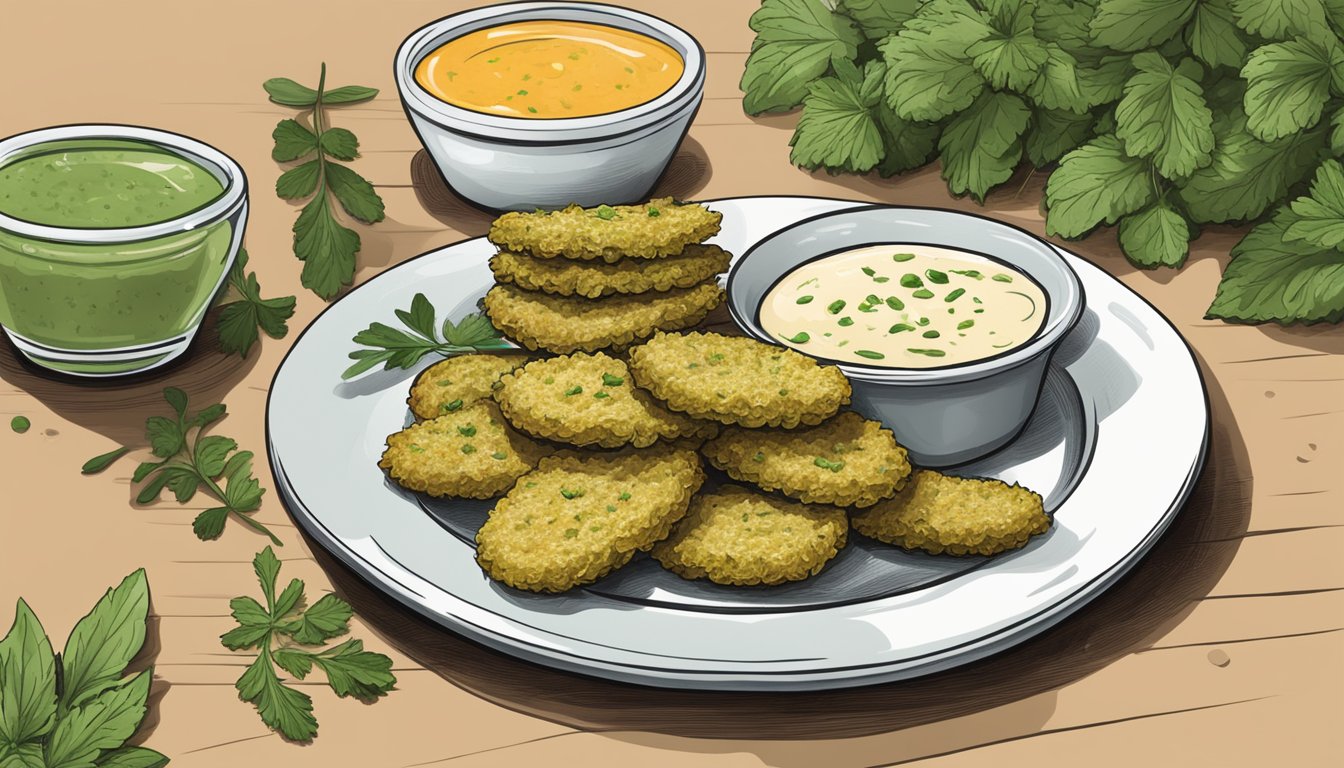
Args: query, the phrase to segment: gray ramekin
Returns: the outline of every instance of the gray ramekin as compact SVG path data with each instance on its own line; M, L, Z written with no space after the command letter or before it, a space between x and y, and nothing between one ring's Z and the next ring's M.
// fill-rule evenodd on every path
M779 230L756 244L733 265L727 281L728 305L733 318L747 333L766 343L779 344L758 325L760 303L779 278L802 264L842 250L885 243L930 245L961 249L993 258L1030 276L1045 292L1048 304L1045 324L1029 342L992 358L928 369L894 369L832 360L852 382L854 409L887 425L920 465L935 467L956 465L987 455L1012 440L1024 426L1035 407L1051 355L1082 313L1085 297L1077 276L1053 247L1024 230L980 216L939 209L873 206L820 215Z
M393 74L409 121L449 187L472 204L491 210L527 210L562 207L574 202L584 206L633 203L646 199L673 157L701 103L705 79L705 55L699 43L682 29L655 17L620 7L591 3L525 2L490 6L447 16L414 32L398 47ZM414 70L424 57L449 40L482 28L529 20L572 20L612 26L648 35L669 45L682 56L685 68L680 79L660 97L628 109L598 116L558 119L528 119L489 115L455 107L429 94L415 81Z

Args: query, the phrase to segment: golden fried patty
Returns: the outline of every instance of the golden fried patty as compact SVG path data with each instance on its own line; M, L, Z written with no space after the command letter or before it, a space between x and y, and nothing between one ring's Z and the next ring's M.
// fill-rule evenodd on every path
M503 250L524 253L540 258L561 257L578 260L602 259L611 263L626 258L654 259L679 254L688 245L701 242L719 232L722 215L696 204L677 204L671 197L652 200L642 205L602 206L586 209L574 204L560 211L514 212L504 214L493 222L487 238Z
M525 354L469 354L449 358L427 368L416 377L407 402L416 417L423 420L452 412L490 396L500 377L524 364L528 359Z
M417 423L388 437L379 465L402 487L438 497L491 498L506 492L519 477L533 469L546 450L509 428L493 403L486 401L473 404L435 418Z
M836 367L819 365L815 360L789 349L769 345L747 338L695 332L684 334L657 334L652 340L629 351L629 365L637 383L672 409L703 419L749 427L814 425L834 415L841 405L849 403L851 392L849 381Z
M699 488L705 476L694 451L662 447L609 453L563 454L543 459L536 470L522 477L504 499L500 499L477 535L477 561L489 577L516 588L541 592L559 592L594 581L629 561L636 551L646 550L667 535L673 524L685 514L693 493Z
M725 471L735 479L751 483L767 491L778 491L805 502L861 507L868 507L895 494L904 484L911 470L906 449L897 444L891 431L849 410L814 427L797 430L728 428L702 447L702 452L714 466Z
M791 502L736 486L724 486L714 492L695 496L689 512L674 528L670 537L654 547L651 554L668 569L687 579L705 578L724 585L770 585L804 579L819 572L846 544L848 523L845 511L837 507Z
M491 257L490 266L498 282L513 284L525 289L566 296L574 295L592 298L615 294L635 294L692 287L725 271L731 259L730 254L715 245L689 245L678 255L656 260L625 259L616 263L575 261L559 259L543 259L503 250Z
M646 447L658 440L684 437L707 438L717 433L717 425L668 411L644 391L635 386L624 362L602 353L576 354L535 361L502 378L494 395L506 418L514 427L534 436L579 446L621 447L627 445Z
M484 305L492 323L508 337L533 350L542 349L559 354L581 351L592 352L609 348L620 350L661 330L681 329L695 325L724 300L723 290L715 283L706 283L690 288L658 293L614 296L599 300L559 296L523 290L511 285L497 285L486 294Z
M857 532L908 549L921 549L934 554L989 555L1024 546L1032 535L1044 533L1050 526L1050 518L1044 513L1042 497L1028 489L996 480L966 479L942 475L928 470L919 470L894 498L853 516L852 523Z

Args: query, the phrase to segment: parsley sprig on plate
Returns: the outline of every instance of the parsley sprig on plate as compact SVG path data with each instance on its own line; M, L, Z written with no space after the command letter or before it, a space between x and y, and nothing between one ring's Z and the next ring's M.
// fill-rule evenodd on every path
M326 109L333 105L349 105L371 100L379 91L358 85L325 90L326 66L323 62L316 90L286 78L272 78L262 85L274 103L311 110L311 126L292 118L280 121L273 132L272 158L280 162L306 161L285 171L276 182L277 196L289 200L308 199L293 226L295 256L304 262L300 282L326 300L332 298L344 286L353 283L356 254L362 245L358 234L337 221L333 198L348 215L366 224L384 220L384 203L371 184L359 174L337 161L351 161L359 156L359 141L349 129L330 127Z
M230 517L267 536L277 547L283 544L265 525L250 516L259 508L265 491L252 473L253 452L238 449L237 442L231 438L205 433L210 426L226 415L226 406L216 403L189 416L187 395L179 388L169 387L163 391L164 400L173 408L174 417L150 416L146 421L146 435L152 453L159 460L143 462L134 471L132 481L142 485L136 499L137 503L147 504L157 499L166 487L179 503L186 503L202 491L220 504L202 511L193 522L193 531L202 540L218 539ZM123 447L90 459L81 469L84 474L100 473L130 449Z
M337 695L371 702L388 693L396 683L388 656L364 650L361 640L351 639L330 647L320 647L328 641L347 633L353 609L335 594L326 594L310 605L306 605L303 581L293 578L281 592L276 591L281 564L269 546L255 556L253 564L266 604L246 595L233 598L229 603L238 626L221 635L221 643L232 651L258 649L260 653L235 684L242 700L254 703L263 722L290 740L306 741L317 735L318 725L310 696L289 686L275 672L276 665L300 681L306 679L316 665L326 675L328 683Z
M416 293L408 310L395 309L396 316L408 329L402 330L376 321L353 337L354 342L367 348L349 352L349 357L356 361L342 375L342 379L350 379L380 364L387 370L411 367L427 354L437 354L447 357L481 351L512 348L484 315L477 313L469 314L456 323L445 317L440 333L435 309L423 294Z

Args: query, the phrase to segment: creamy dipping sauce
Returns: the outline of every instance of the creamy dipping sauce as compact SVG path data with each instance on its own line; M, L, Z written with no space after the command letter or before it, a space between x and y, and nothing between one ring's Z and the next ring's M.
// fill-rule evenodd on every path
M586 117L624 110L655 99L673 86L684 72L684 61L673 48L647 35L603 25L571 21L524 21L478 30L454 39L435 49L416 66L415 81L432 95L452 105L482 113L518 118L543 119Z
M779 341L811 356L845 363L894 368L933 368L971 362L1000 355L1031 340L1042 327L1047 313L1047 299L1043 290L1025 274L986 257L959 250L923 245L884 244L843 251L811 261L786 274L766 295L759 310L759 326Z

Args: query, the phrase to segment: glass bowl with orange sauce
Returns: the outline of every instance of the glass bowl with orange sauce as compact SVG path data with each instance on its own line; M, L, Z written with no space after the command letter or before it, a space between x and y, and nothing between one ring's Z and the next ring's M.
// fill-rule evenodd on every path
M687 32L658 18L632 10L602 4L527 2L492 6L455 14L422 27L402 42L395 59L396 82L408 119L449 187L473 204L493 211L634 203L648 196L678 148L700 104L705 80L705 57L702 47Z

